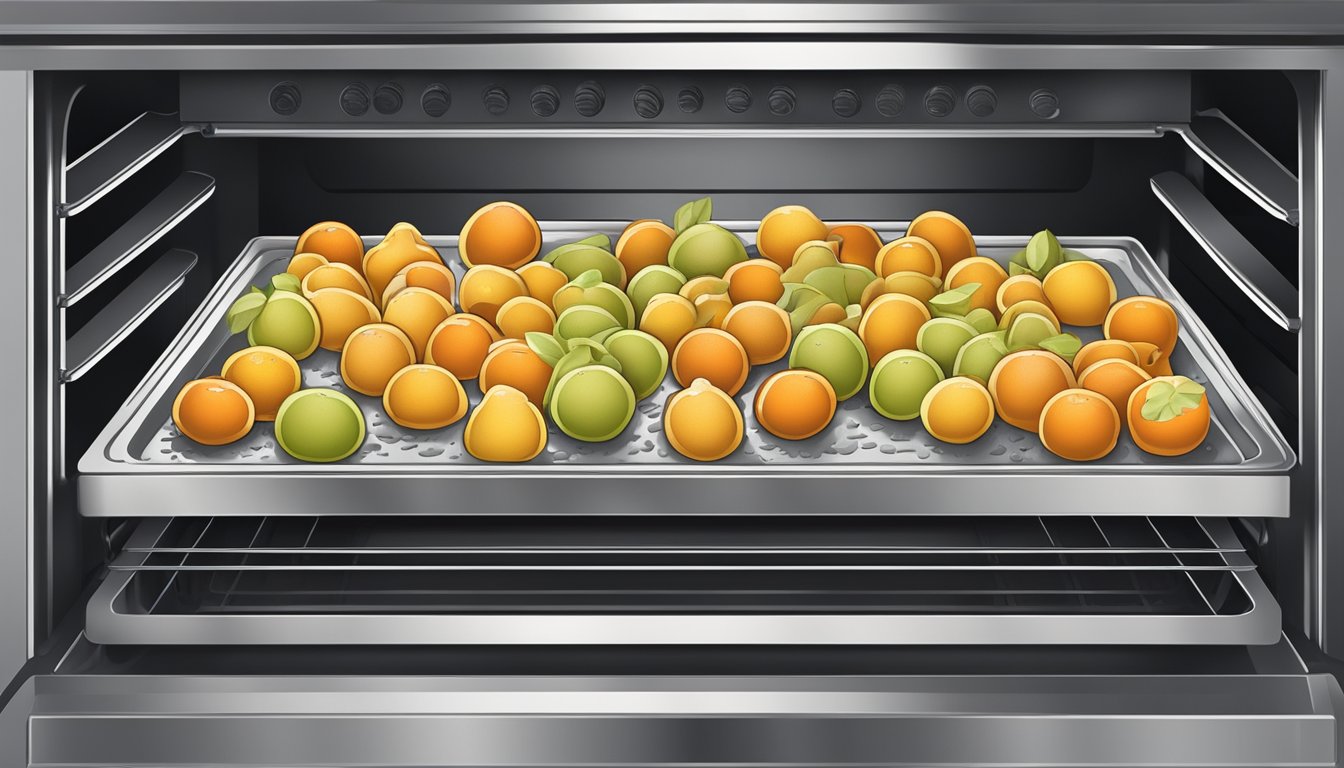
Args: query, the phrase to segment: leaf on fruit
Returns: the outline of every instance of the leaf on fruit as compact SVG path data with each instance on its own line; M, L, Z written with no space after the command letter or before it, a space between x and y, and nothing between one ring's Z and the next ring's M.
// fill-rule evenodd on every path
M1038 346L1043 349L1052 352L1071 364L1077 353L1082 348L1082 343L1078 336L1071 333L1063 333L1045 339L1039 342Z
M554 336L540 332L526 332L525 341L528 347L553 369L566 353L566 349Z
M261 291L247 293L237 299L228 309L226 315L226 323L232 335L246 330L261 312L267 300L267 296Z
M1149 386L1141 412L1142 417L1147 421L1165 422L1176 418L1185 412L1199 407L1205 395L1205 387L1185 377L1175 377L1172 381L1160 380Z
M958 317L964 317L970 310L970 306L973 294L982 286L979 282L970 282L958 287L938 294L931 298L928 303L932 314L939 317L953 316Z
M693 226L710 221L712 214L712 201L710 197L705 197L685 204L678 208L674 217L674 231L678 235Z
M1028 267L1034 272L1038 273L1058 263L1062 258L1061 247L1056 237L1047 229L1036 233L1029 242L1025 250L1025 256Z
M609 235L598 233L575 242L573 245L593 246L604 250L611 251L611 241Z
M270 283L272 291L285 291L295 293L301 293L301 283L298 277L287 272L278 274L272 277Z

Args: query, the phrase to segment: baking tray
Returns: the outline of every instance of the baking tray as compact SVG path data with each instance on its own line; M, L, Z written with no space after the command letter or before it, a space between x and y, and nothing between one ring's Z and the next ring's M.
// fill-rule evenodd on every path
M875 413L863 393L841 404L829 429L805 441L782 441L757 427L750 406L757 384L786 363L756 367L736 399L745 416L746 434L737 452L709 465L685 459L670 448L661 434L662 402L678 386L670 374L659 392L640 403L628 429L612 441L595 444L572 440L551 426L547 449L530 463L513 465L479 462L462 449L465 419L446 429L428 432L403 429L384 416L378 399L350 393L364 410L369 428L365 446L343 462L310 465L278 451L270 423L260 423L241 441L222 447L200 446L179 435L170 419L171 403L183 382L217 372L228 355L246 345L244 335L229 335L223 319L228 306L241 292L284 270L296 240L292 237L258 237L248 245L177 338L81 459L78 482L81 512L86 516L285 515L398 513L406 514L952 514L1287 516L1293 453L1210 334L1136 240L1124 237L1063 237L1061 242L1106 266L1121 296L1148 294L1169 300L1181 320L1181 337L1172 359L1173 369L1207 385L1214 424L1204 445L1185 457L1165 458L1142 453L1123 433L1118 447L1100 462L1072 463L1049 454L1036 436L997 420L986 436L967 446L944 445L926 434L919 422L892 422ZM544 249L597 232L618 235L622 224L607 222L544 222ZM305 386L345 388L336 370L338 353L320 350L301 362ZM1004 262L1028 242L1025 236L977 237L980 253ZM427 237L459 276L463 270L454 236ZM752 244L755 222L722 222ZM874 223L885 240L901 235L903 223ZM1086 341L1100 337L1099 328L1069 328ZM481 396L473 381L467 384L473 407Z

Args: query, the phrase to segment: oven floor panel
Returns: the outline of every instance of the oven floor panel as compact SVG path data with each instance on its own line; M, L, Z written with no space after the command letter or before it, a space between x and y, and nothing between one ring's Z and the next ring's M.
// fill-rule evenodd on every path
M524 466L480 463L462 449L464 420L438 431L406 430L384 416L380 400L349 392L364 410L369 429L364 447L345 461L323 466L296 461L277 448L271 423L259 423L246 438L226 446L206 448L179 435L169 416L172 399L184 381L216 372L229 354L247 345L243 335L229 336L221 315L237 294L283 270L292 251L293 238L260 238L244 253L171 350L81 460L82 513L89 515L364 514L383 490L396 496L405 513L442 513L448 497L463 501L462 511L528 513L527 502L471 485L508 476L525 499L541 498L559 511L608 511L635 501L655 513L719 513L705 497L748 504L747 513L785 513L790 498L808 513L819 495L732 493L733 489L785 488L801 476L836 481L827 490L847 490L874 513L913 511L956 514L1069 513L1057 499L1027 493L1028 485L982 484L971 476L1022 479L1047 475L1087 480L1076 487L1093 499L1119 512L1142 497L1147 514L1281 515L1287 512L1287 479L1280 474L1293 465L1294 456L1217 346L1137 242L1123 238L1065 238L1065 244L1087 254L1108 268L1120 295L1150 294L1169 299L1181 317L1183 336L1173 356L1173 369L1208 385L1214 424L1204 445L1188 456L1165 458L1143 453L1123 432L1117 449L1101 461L1077 465L1046 452L1037 436L996 420L987 435L967 446L936 442L917 422L895 422L879 416L862 394L842 403L830 428L811 440L782 441L756 426L751 403L757 385L786 362L756 367L737 398L747 428L741 449L713 465L694 463L671 450L662 435L662 402L679 387L669 374L659 392L639 404L628 430L604 444L575 441L551 426L546 451ZM199 486L234 477L265 479L289 490L283 504L259 493L248 510ZM320 350L300 363L306 386L346 390L337 370L338 353ZM981 253L1006 262L1026 238L980 237ZM610 226L572 223L545 226L549 246ZM423 478L463 483L461 493L417 495L406 487ZM429 238L459 275L463 271L452 237ZM595 498L563 503L576 478L602 479L583 488ZM339 478L340 493L308 495L316 478ZM661 489L618 488L618 481L636 476L659 480ZM902 495L871 481L908 479ZM1086 342L1100 337L1100 328L1069 328ZM957 472L959 491L938 491L947 474ZM481 395L474 381L464 383L474 407ZM733 227L750 241L755 224L743 223ZM883 237L899 234L888 226Z

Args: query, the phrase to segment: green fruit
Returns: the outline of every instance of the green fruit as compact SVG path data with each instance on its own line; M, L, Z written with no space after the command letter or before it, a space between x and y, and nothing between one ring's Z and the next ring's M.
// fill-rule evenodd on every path
M576 439L589 442L600 442L612 439L621 433L631 420L637 400L631 386L619 373L605 366L593 365L579 368L568 372L556 383L549 406L550 417L564 433Z
M543 260L565 273L570 280L574 280L588 270L598 269L603 281L619 286L625 284L624 268L614 255L608 251L598 247L580 242L560 246L546 254Z
M966 322L974 327L982 334L992 332L998 330L997 321L992 312L984 308L976 308L967 313L962 319Z
M889 419L904 421L919 418L922 401L929 391L944 378L942 370L936 361L923 353L912 350L896 350L885 355L877 364L871 376L869 386L870 400L875 410Z
M946 377L952 374L957 355L963 345L979 334L975 328L961 319L949 317L935 317L920 327L916 341L917 348L937 362Z
M794 255L792 263L782 274L781 280L786 283L803 283L812 272L827 268L840 267L841 263L835 253L827 246L819 242L807 245Z
M836 392L837 400L844 401L861 390L868 374L869 364L866 347L857 335L850 329L838 324L827 323L803 328L795 338L789 358L789 366L813 371L825 377Z
M663 382L669 366L668 354L663 344L650 334L636 330L621 330L607 338L604 345L608 352L620 362L622 375L632 387L637 399L641 400L653 394Z
M976 336L961 347L956 356L953 366L953 375L974 378L986 386L995 367L1009 352L1005 340L1006 333L1002 331L992 331Z
M621 289L612 284L603 281L601 273L594 269L584 272L559 289L554 295L552 301L555 310L558 314L573 306L588 305L604 308L627 328L632 328L637 318L632 302Z
M667 293L677 294L687 282L685 276L670 267L663 265L651 265L639 271L628 283L626 293L634 308L637 319L641 318L645 309L654 296Z
M623 328L621 322L608 311L600 307L585 305L575 305L561 312L556 321L554 331L556 336L563 339L589 338L605 330Z
M1043 340L1059 335L1059 331L1050 319L1042 315L1028 312L1018 315L1013 321L1006 334L1006 345L1010 351L1017 351L1027 349L1036 349Z
M668 264L689 279L707 275L721 277L734 264L747 260L748 256L743 241L735 234L716 224L702 223L690 227L676 237L669 249Z
M836 267L825 267L811 271L803 282L819 290L834 302L843 306L858 303L865 288L877 278L875 274L860 265L845 265Z
M282 403L277 412L274 429L277 442L284 451L295 458L312 462L334 462L348 457L360 448L364 441L366 432L364 416L356 403L343 393L329 389L305 389L290 395Z
M980 287L980 283L972 282L938 294L931 298L927 303L931 313L935 317L946 317L963 318L970 312L973 295Z
M301 295L285 291L276 291L268 300L248 329L248 343L253 346L271 346L285 351L297 360L305 359L317 348L321 335L321 326L317 313L311 304Z

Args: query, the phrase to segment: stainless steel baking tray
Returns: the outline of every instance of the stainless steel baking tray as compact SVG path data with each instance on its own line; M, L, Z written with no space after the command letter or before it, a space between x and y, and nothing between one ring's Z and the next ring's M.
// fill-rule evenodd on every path
M1172 360L1174 369L1208 385L1214 424L1204 445L1185 457L1160 458L1139 451L1126 436L1105 460L1080 464L1061 460L1044 450L1036 436L998 421L984 437L967 447L939 444L917 422L892 422L876 414L862 394L842 403L829 430L807 441L782 441L757 428L750 408L755 386L784 363L757 367L737 399L746 416L747 434L737 452L714 464L691 463L670 449L661 435L661 403L677 386L670 375L660 391L640 404L626 432L597 445L575 441L552 428L547 449L530 464L502 465L477 461L462 449L464 421L443 430L425 432L402 429L386 418L377 399L354 395L365 411L369 428L365 447L343 462L319 466L293 460L277 449L270 423L260 424L245 438L226 447L202 447L177 434L169 416L174 395L185 381L214 372L246 340L228 334L222 317L235 296L284 269L296 238L260 236L249 244L167 351L85 454L79 465L80 510L86 516L170 516L367 514L385 510L405 514L812 514L836 511L857 514L1287 516L1292 452L1206 328L1183 301L1138 241L1123 237L1063 237L1062 242L1105 265L1122 295L1149 294L1168 299L1179 315L1183 333ZM616 235L622 225L606 222L543 222L547 248L600 231ZM345 388L336 370L337 354L321 350L301 363L306 386ZM1005 261L1026 243L1026 236L977 237L981 253ZM460 274L455 236L427 238ZM899 236L905 226L891 222L874 224L885 239ZM724 222L751 243L755 222ZM1099 328L1073 328L1085 341L1099 337ZM467 388L473 404L481 397L473 382Z

